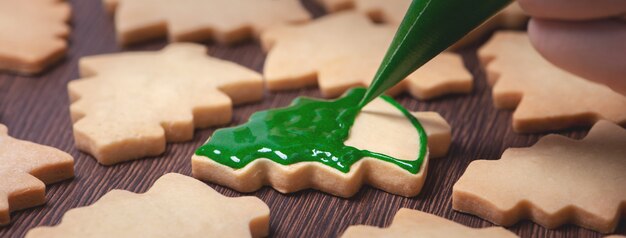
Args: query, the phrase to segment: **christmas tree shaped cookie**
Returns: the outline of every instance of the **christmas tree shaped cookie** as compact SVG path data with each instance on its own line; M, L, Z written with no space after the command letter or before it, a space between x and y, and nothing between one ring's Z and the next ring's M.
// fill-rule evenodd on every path
M500 227L495 227L479 229L470 228L443 218L434 215L411 209L402 208L396 214L390 227L386 228L382 228L359 225L349 227L342 236L342 238L382 238L387 237L402 238L425 237L433 238L462 237L504 238L508 237L513 238L518 237L515 234Z
M158 52L134 52L88 57L80 60L81 79L70 82L68 86L70 97L73 102L70 109L74 125L74 135L77 148L93 155L101 164L108 165L148 156L155 156L164 153L166 142L178 142L192 140L194 129L229 123L232 113L232 104L236 104L260 100L263 93L262 79L259 74L236 64L208 57L203 46L185 43L173 44Z
M221 43L231 43L242 40L251 36L257 36L267 29L279 25L305 22L310 19L310 15L298 0L164 0L104 0L106 8L111 12L115 11L115 25L117 33L118 43L124 45L161 37L167 35L170 41L201 41L212 39Z
M521 219L528 218L548 228L555 228L565 223L572 223L601 232L606 233L614 231L621 215L625 213L626 195L626 130L610 122L600 120L583 140L574 140L556 135L549 135L541 139L533 147L510 149L506 150L501 159L496 161L480 160L472 162L453 188L453 208L459 211L474 214L500 225L510 226Z
M70 6L63 0L44 0L30 1L0 0L0 71L10 71L25 74L33 74L38 73L51 64L63 57L67 49L67 43L65 39L69 33L69 26L66 24L70 17Z
M544 59L534 49L525 33L509 32L498 32L490 41L479 50L479 57L485 65L489 82L493 87L493 95L495 106L502 109L516 109L513 115L513 130L524 133L564 129L576 126L590 126L600 119L608 120L619 124L626 125L626 97L603 85L588 81L556 67Z
M312 188L341 197L351 197L365 183L394 194L405 196L415 196L420 192L426 176L429 157L441 157L446 153L450 144L450 127L443 118L436 113L429 112L411 113L389 97L385 96L375 100L358 113L355 106L365 93L364 88L350 90L343 98L332 101L323 101L306 98L298 98L289 107L254 113L245 125L217 130L204 146L198 149L192 159L192 169L194 177L226 186L242 192L252 192L267 184L284 194L308 188Z
M24 209L40 205L45 203L45 185L61 181L73 177L74 173L73 167L74 163L72 156L57 149L25 141L15 139L9 136L7 128L0 123L0 226L9 224L10 220L10 212Z
M267 86L271 90L279 90L292 89L318 84L324 97L337 97L350 88L356 86L368 86L372 79L396 31L396 27L379 25L372 23L364 16L354 11L326 16L308 24L296 26L287 26L273 29L263 34L262 39L264 46L269 51L264 70ZM407 91L419 99L428 99L452 93L466 93L472 90L472 76L465 68L460 56L450 53L442 53L387 93L396 94L402 91Z
M223 196L204 183L183 175L171 173L160 177L148 192L142 194L138 194L122 190L114 190L106 194L91 206L71 210L66 213L59 225L52 227L40 227L30 230L26 236L30 238L41 237L51 238L57 237L186 237L266 237L269 232L269 209L266 204L256 197L246 197L232 198Z

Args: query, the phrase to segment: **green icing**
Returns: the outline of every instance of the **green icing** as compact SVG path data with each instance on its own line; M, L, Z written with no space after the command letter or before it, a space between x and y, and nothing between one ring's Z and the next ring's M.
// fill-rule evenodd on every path
M345 145L344 141L348 138L350 130L360 110L357 105L365 93L365 89L359 88L351 90L341 98L331 101L317 100L309 98L296 98L289 107L258 112L253 114L248 122L236 127L220 129L216 131L207 143L202 146L196 151L197 155L207 157L221 164L239 170L258 158L266 158L283 165L288 165L303 162L318 162L343 172L348 173L352 165L364 157L376 158L396 165L414 174L418 173L426 154L427 136L422 126L417 119L398 103L388 96L381 96L381 98L402 112L413 124L419 135L420 150L417 159L410 161L397 159L390 156Z

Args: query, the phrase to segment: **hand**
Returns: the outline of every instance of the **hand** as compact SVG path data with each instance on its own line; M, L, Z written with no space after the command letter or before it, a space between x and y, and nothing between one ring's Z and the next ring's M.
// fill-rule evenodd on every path
M532 18L528 26L528 33L532 43L544 58L556 65L579 76L607 85L621 94L626 95L626 0L518 0L520 5Z

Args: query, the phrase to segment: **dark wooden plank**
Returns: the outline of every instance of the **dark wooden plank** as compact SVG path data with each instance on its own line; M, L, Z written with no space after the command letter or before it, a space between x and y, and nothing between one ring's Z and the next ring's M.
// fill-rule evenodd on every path
M199 130L190 142L170 144L164 155L108 167L99 166L90 156L75 150L68 109L67 82L78 77L77 62L81 56L122 51L116 46L111 17L104 14L99 0L71 0L74 9L71 49L68 57L52 69L39 76L33 77L16 76L4 73L0 74L0 122L9 126L11 135L15 137L57 147L72 154L76 160L76 179L49 186L47 193L48 203L43 206L12 213L12 225L0 229L0 237L21 237L34 226L58 224L66 210L91 204L111 189L123 189L135 192L145 192L159 176L169 172L191 174L190 157L194 150L212 133L213 129ZM441 113L453 127L453 144L447 157L432 161L425 186L420 195L413 198L404 198L366 187L351 199L337 198L317 191L309 190L285 195L268 188L247 195L259 196L271 207L271 232L273 237L337 237L348 225L359 224L385 226L389 224L396 211L402 207L414 208L441 216L472 227L485 227L493 225L477 217L456 212L451 209L451 188L471 161L477 159L498 159L505 148L530 146L542 135L519 135L511 132L511 111L499 111L493 108L490 90L485 81L484 74L477 62L475 49L462 51L467 67L475 74L476 89L469 95L451 96L427 102L419 102L407 96L399 96L400 102L412 110L432 110ZM237 62L261 72L265 55L257 43L250 41L227 48L208 43L210 55ZM291 92L268 93L264 101L236 107L232 125L243 123L255 111L287 105L292 99L301 95L320 96L315 87ZM601 237L599 233L569 225L555 230L548 230L525 220L509 229L525 237ZM165 46L165 41L159 40L124 50L154 50ZM220 186L209 184L227 196L239 196L243 194ZM318 16L323 15L321 8L312 1L305 1L307 7ZM585 128L560 133L580 139L585 134ZM622 221L617 233L626 234L626 221Z

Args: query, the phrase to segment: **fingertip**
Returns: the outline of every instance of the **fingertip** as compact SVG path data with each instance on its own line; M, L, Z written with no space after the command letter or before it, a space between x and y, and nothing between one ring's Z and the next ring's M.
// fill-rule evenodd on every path
M556 21L536 19L531 19L528 25L529 40L538 53L544 58L556 66L587 79L608 85L616 91L626 95L626 81L624 77L626 70L626 28L623 24L608 20L582 23Z
M517 0L521 8L529 15L535 18L558 20L567 20L574 21L600 19L615 17L626 14L626 1L622 0Z
M533 18L529 21L527 30L530 41L534 48L543 56L547 58L551 58L550 53L551 49L553 49L552 45L549 41L554 38L550 36L556 32L549 30L549 23L546 21Z
M536 49L539 42L537 41L542 38L541 32L538 28L541 26L537 26L537 19L533 18L531 18L528 23L527 28L527 33L533 46L535 46Z

